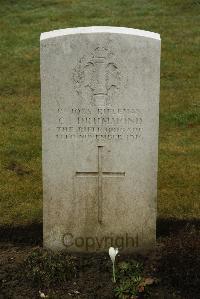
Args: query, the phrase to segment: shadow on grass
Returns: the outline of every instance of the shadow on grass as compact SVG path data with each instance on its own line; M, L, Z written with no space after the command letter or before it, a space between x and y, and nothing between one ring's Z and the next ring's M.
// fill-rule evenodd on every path
M0 226L0 242L8 242L16 244L37 245L42 245L43 232L42 223L31 223L33 224L26 225L14 226L10 225Z
M199 229L200 229L200 219L188 219L190 220L171 218L158 218L157 221L157 238L162 237L166 237L172 235L179 234L179 232L183 230L185 227L189 227L193 226Z
M14 226L10 225L0 226L0 242L9 242L22 244L23 243L29 245L42 245L43 232L42 223L31 223L33 224L26 225ZM200 229L200 219L181 220L174 218L168 218L164 219L162 218L158 218L157 223L157 238L170 236L172 234L174 235L179 233L183 229L188 226L189 227L193 226Z

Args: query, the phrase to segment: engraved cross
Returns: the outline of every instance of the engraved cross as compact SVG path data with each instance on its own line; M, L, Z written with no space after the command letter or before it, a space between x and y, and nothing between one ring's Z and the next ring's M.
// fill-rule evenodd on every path
M102 154L103 150L103 146L98 146L98 171L96 172L76 172L76 177L97 177L98 179L98 221L101 225L102 221L102 210L103 192L103 178L106 177L123 177L125 176L125 172L104 172L102 169L102 161L103 159Z

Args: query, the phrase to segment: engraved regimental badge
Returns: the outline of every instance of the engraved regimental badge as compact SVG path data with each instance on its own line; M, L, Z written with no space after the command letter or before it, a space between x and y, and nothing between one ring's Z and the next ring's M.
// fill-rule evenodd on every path
M113 102L117 95L119 95L126 85L126 79L125 75L124 65L120 59L110 50L105 47L96 47L93 52L89 54L82 57L79 61L74 70L73 75L73 80L75 89L78 94L83 100L88 101L95 106L111 106Z

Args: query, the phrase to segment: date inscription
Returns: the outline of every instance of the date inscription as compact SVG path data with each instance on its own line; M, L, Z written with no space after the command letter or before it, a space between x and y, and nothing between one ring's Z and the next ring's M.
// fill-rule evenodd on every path
M90 141L94 140L99 141L134 141L139 139L142 137L143 129L143 114L141 109L117 108L83 108L81 109L72 107L70 113L61 108L58 109L57 125L55 129L56 133L56 138L69 141L77 139L83 141Z

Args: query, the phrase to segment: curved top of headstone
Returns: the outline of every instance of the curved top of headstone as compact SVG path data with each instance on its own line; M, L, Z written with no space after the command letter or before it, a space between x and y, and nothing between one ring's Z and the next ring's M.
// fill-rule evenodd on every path
M40 37L40 41L48 39L67 35L82 34L103 33L107 33L126 34L128 35L139 36L154 39L160 40L160 35L157 33L136 29L129 28L123 27L102 26L101 26L93 26L89 27L83 27L71 28L56 30L51 31L42 33Z

